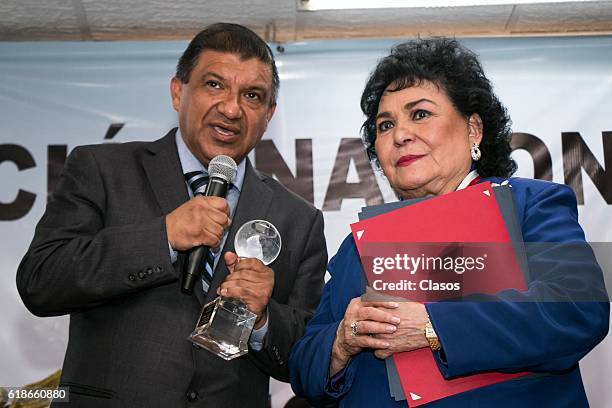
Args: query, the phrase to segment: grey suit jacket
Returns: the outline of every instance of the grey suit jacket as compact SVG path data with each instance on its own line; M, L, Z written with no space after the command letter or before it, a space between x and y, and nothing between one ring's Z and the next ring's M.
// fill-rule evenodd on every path
M62 385L70 387L70 407L267 407L269 375L281 380L288 380L287 359L291 346L301 336L305 324L318 304L327 260L322 213L272 179L259 173L247 162L244 184L224 250L232 250L235 231L245 222L252 219L267 219L278 228L283 239L281 254L271 266L275 274L275 286L268 308L269 325L263 349L231 361L222 360L205 350L194 347L186 338L193 330L202 305L215 296L215 291L228 273L224 262L219 262L207 299L196 289L197 296L185 296L179 289L180 271L187 254L181 254L174 266L170 261L164 216L189 199L176 149L174 130L156 142L138 142L77 147L69 156L60 180L37 227L32 244L21 262L17 275L18 290L28 310L39 316L70 314L70 332L61 381Z

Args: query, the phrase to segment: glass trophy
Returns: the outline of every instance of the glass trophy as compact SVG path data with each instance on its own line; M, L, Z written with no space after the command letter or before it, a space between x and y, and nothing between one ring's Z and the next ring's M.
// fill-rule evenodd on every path
M203 307L194 332L189 336L189 340L226 360L230 360L248 353L248 341L255 323L256 317L240 299L222 297L218 297ZM234 247L239 259L248 258L257 258L267 265L273 262L280 253L281 245L281 237L275 226L266 220L252 220L242 225L235 236Z

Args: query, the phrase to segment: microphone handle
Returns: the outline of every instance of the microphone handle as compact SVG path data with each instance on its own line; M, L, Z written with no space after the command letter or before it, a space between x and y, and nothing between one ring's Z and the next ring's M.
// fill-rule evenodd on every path
M226 180L216 177L211 177L207 186L206 190L204 194L206 196L212 196L225 198L226 196L229 184Z
M199 246L192 249L189 255L189 258L182 275L181 288L182 293L188 295L192 295L196 283L201 279L203 264L202 260L203 260L209 248L208 246Z
M183 272L181 282L181 292L187 295L192 295L196 283L200 280L204 266L203 261L209 248L208 246L199 246L193 248L190 252L188 261ZM223 179L215 177L211 177L207 186L204 196L213 196L225 198L227 193L229 183Z

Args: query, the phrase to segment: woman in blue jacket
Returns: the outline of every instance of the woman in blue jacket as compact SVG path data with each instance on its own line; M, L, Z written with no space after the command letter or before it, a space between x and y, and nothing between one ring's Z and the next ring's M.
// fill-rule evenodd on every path
M510 177L517 167L510 155L510 121L505 109L496 96L475 54L449 38L411 40L394 47L390 55L382 59L370 76L361 99L361 106L366 118L362 130L367 151L371 158L382 170L400 199L443 195L482 181L511 184L523 238L526 243L548 243L526 247L531 274L527 291L506 290L487 297L488 302L442 302L423 304L415 302L365 302L360 297L364 291L360 260L352 236L347 237L328 267L331 277L325 288L318 310L308 325L303 337L293 348L289 361L292 387L296 393L317 405L338 403L341 407L406 407L406 401L396 402L390 395L384 359L395 353L430 347L441 374L449 378L490 371L513 372L529 371L534 374L447 397L427 404L432 407L582 407L589 406L577 362L605 337L609 324L609 308L601 271L579 225L575 196L569 187L548 182Z

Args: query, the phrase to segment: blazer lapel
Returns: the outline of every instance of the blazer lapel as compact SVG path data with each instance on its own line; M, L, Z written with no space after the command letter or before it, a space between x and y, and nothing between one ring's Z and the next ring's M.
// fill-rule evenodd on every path
M150 144L148 147L150 154L143 158L143 166L153 191L163 214L167 214L172 211L183 203L189 200L189 195L187 190L175 141L176 127L162 138Z
M248 158L245 158L246 162L245 176L241 192L232 223L219 260L216 267L211 285L205 300L207 302L215 298L217 289L228 274L228 270L223 259L223 254L228 251L234 251L234 240L237 231L245 222L256 219L265 219L271 202L273 198L273 192L264 182L261 175L252 166Z
M187 190L175 141L176 132L176 128L171 130L168 134L161 139L151 143L147 146L148 154L143 157L142 163L143 167L162 213L163 214L168 214L182 204L189 200L189 194ZM175 269L181 277L186 254L179 252L177 263L175 265ZM204 300L204 296L201 290L194 290L200 295L198 298L201 304Z

